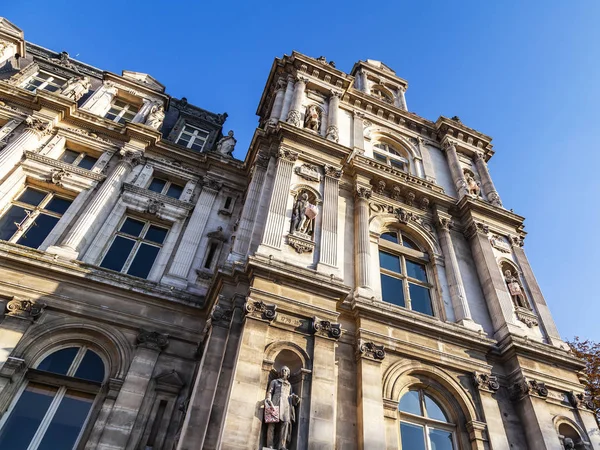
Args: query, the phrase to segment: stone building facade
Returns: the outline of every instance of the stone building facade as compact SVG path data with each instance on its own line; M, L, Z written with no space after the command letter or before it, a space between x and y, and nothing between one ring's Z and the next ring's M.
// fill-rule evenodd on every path
M0 18L0 297L5 312L0 323L0 448L33 449L254 450L269 446L291 449L516 450L600 449L600 434L581 383L582 363L573 357L559 335L523 249L523 217L505 209L486 166L493 153L490 137L466 126L456 117L429 121L408 111L405 95L408 84L380 61L359 61L347 75L322 57L314 59L295 52L274 62L258 107L259 123L244 162L233 159L234 133L222 134L226 115L213 113L166 95L164 86L148 74L125 71L116 76L25 41L22 30Z

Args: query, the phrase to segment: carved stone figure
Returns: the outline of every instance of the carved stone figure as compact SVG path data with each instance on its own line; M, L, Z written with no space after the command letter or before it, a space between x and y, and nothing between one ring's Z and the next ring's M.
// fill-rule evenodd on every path
M477 197L479 197L480 193L480 185L470 173L466 172L465 174L465 178L467 186L468 193Z
M520 282L517 277L513 276L511 270L507 269L504 273L509 292L516 306L526 308L527 304Z
M154 104L151 109L145 122L145 126L146 125L156 130L158 130L161 126L165 117L164 107L161 105Z
M231 156L237 141L234 137L234 133L231 129L227 135L223 137L218 141L217 146L217 150L221 155L226 156Z
M106 81L103 88L99 89L93 96L90 101L85 103L85 109L89 110L96 113L100 114L106 111L109 107L114 97L117 93L117 88L113 85Z
M292 392L292 388L291 384L288 380L290 375L290 370L287 366L283 366L279 373L279 377L270 383L265 402L265 422L268 423L267 428L267 432L266 447L271 449L286 450L290 448L293 424L296 420L295 407L300 403L300 398Z
M563 441L565 450L573 450L575 449L575 445L573 440L570 438L566 437Z
M306 113L304 126L308 129L317 132L320 130L320 125L321 121L320 116L318 109L315 105L310 105L307 110Z
M68 80L65 87L60 94L71 99L77 101L81 98L86 94L87 94L91 86L90 79L86 76L79 77L74 77Z
M310 203L308 194L306 192L302 192L298 197L296 201L293 209L291 225L291 232L292 234L296 232L307 234L312 234L314 227L314 219L317 214L316 207Z

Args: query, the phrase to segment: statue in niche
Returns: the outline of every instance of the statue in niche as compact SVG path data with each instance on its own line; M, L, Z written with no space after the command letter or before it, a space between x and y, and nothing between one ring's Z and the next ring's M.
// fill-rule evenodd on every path
M306 128L312 131L319 132L320 128L321 121L319 111L315 105L312 105L307 108L304 125Z
M309 196L306 191L302 191L298 196L293 208L291 224L291 234L300 233L310 235L312 236L314 229L314 220L318 213L316 206L310 203Z
M164 106L155 103L151 108L147 118L144 124L156 130L158 130L161 126L165 117Z
M465 172L464 174L467 186L468 193L477 197L481 196L480 195L480 183L476 181L476 180L473 175L469 172Z
M234 139L234 134L233 130L230 130L227 135L221 138L217 143L217 151L223 156L228 156L230 157L238 140Z
M292 392L292 388L291 384L288 380L290 376L290 370L287 366L283 366L278 374L279 378L272 380L269 386L265 402L265 410L264 421L267 425L267 430L266 447L270 449L285 450L290 448L293 424L296 419L295 408L300 402L300 398Z
M519 280L516 276L513 276L511 269L506 269L504 273L507 286L512 299L514 303L517 307L528 308L524 293Z
M71 78L67 81L66 86L61 93L62 95L71 99L77 101L81 98L86 94L87 94L91 86L90 79L86 76L82 76L80 77L75 77Z

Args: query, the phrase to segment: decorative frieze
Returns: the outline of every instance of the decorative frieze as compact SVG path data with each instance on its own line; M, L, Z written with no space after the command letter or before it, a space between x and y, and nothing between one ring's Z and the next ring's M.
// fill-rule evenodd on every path
M161 351L167 347L169 343L169 336L155 331L149 331L144 329L140 329L137 338L137 342L138 346L158 351Z
M496 392L500 387L497 376L493 375L474 372L473 377L474 385L479 389L491 392Z
M256 318L262 319L271 322L277 318L277 305L264 303L263 301L256 301L248 298L244 306L244 308L246 315Z
M315 334L335 339L339 339L342 334L342 329L340 323L334 323L330 321L326 320L322 320L315 316L312 320L311 325L311 331Z
M7 311L6 315L12 317L16 317L21 319L34 320L38 318L43 312L46 306L44 303L34 302L30 300L14 297L6 304Z
M359 339L357 343L357 350L358 356L364 358L369 359L375 361L382 361L386 355L384 346L370 341L366 341Z

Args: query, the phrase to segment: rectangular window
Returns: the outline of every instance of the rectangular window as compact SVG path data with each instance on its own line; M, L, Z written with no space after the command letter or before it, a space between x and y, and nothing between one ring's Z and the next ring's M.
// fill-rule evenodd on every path
M67 80L66 79L44 71L39 71L27 80L22 87L32 92L40 89L45 90L51 92L57 92L63 87Z
M71 204L73 200L56 196L54 193L41 190L31 187L26 187L24 191L15 199L0 219L0 239L12 242L32 248L38 248L50 233Z
M189 125L185 125L183 129L177 138L176 143L190 149L200 152L202 151L207 140L209 135L209 132Z
M105 255L100 265L102 267L142 278L147 278L158 255L169 230L163 227L127 216L116 233L112 243Z
M113 102L108 112L106 113L105 118L111 121L120 123L124 123L129 122L134 118L138 111L140 107L126 102L122 100L117 98Z
M183 193L184 187L165 179L154 177L147 188L148 190L162 194L168 196L172 198L179 199L182 193Z
M72 150L67 148L60 157L59 160L61 161L87 170L91 170L96 163L98 159L83 152Z

